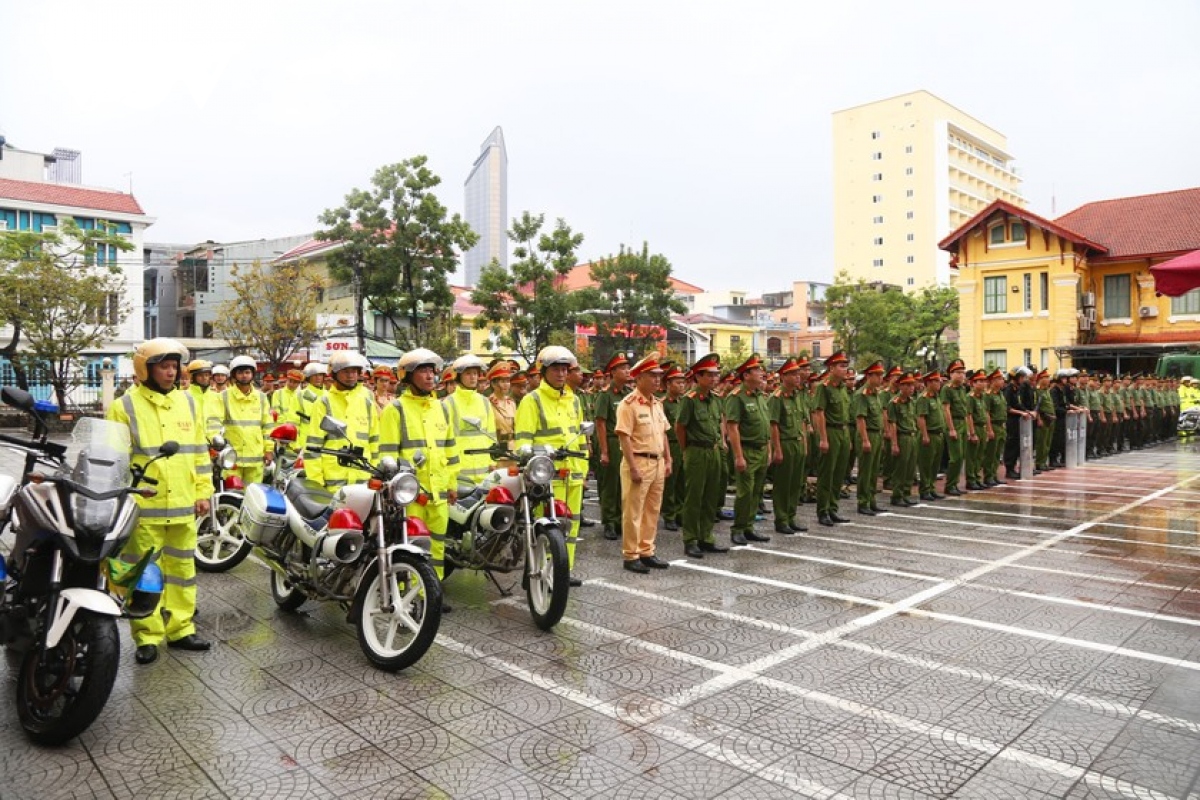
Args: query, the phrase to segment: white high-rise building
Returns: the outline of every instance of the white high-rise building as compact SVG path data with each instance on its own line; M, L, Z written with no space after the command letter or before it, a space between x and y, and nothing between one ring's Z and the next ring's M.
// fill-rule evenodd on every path
M508 266L507 209L507 176L508 160L502 130L498 125L482 144L481 151L465 184L465 219L480 237L477 245L463 255L465 286L475 286L483 269L495 259L503 266Z

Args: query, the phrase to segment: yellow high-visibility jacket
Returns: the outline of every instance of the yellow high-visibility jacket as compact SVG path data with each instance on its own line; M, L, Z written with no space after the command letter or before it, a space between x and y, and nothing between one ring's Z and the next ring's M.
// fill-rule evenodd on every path
M489 448L496 439L496 426L491 402L476 391L460 387L455 393L445 398L442 402L449 416L451 428L456 441L459 460L458 479L464 483L479 484L487 474L492 463L490 454L468 454L466 450ZM464 416L479 419L480 423L479 429L466 425L463 421Z
M362 447L365 458L375 461L379 438L378 418L371 393L361 384L347 392L335 386L312 403L309 410L310 419L306 426L305 447L322 447L340 449L350 446ZM305 454L305 474L307 479L331 489L368 480L370 476L364 471L339 465L336 456ZM347 440L330 438L320 427L321 420L327 415L347 424Z
M450 422L449 414L434 394L419 396L408 390L386 407L380 418L379 456L389 455L411 461L417 449L424 451L425 461L415 472L421 484L437 502L447 502L449 492L456 489L460 464L456 440Z
M257 466L263 463L265 450L269 447L266 438L273 426L268 400L262 392L252 387L248 393L243 393L240 388L234 387L220 394L221 413L218 427L224 428L226 442L237 451L239 466Z

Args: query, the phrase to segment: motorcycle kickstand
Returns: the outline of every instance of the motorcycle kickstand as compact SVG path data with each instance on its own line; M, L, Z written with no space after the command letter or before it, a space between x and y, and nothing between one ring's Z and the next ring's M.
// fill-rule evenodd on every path
M515 583L506 590L499 583L492 572L488 571L484 571L490 581L495 585L501 596L506 598L511 596L513 587L515 586Z

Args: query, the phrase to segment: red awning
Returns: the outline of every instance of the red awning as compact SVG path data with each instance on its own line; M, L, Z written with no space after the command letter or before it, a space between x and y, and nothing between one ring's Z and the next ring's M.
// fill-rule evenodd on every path
M1173 297L1177 297L1200 287L1200 249L1150 267L1150 270L1155 279L1155 288L1157 293Z

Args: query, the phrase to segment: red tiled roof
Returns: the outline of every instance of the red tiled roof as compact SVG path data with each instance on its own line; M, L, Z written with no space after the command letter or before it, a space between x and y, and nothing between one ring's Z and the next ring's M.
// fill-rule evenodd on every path
M453 309L453 313L462 315L465 317L476 317L482 313L484 307L474 304L471 300L472 289L465 287L452 285L450 288L455 298Z
M591 279L590 271L593 263L589 262L574 267L564 276L557 281L559 288L568 291L574 291L584 288L593 287L597 284ZM687 294L696 294L704 291L702 288L670 276L668 279L676 292Z
M976 227L987 222L998 210L1025 220L1042 229L1101 253L1106 253L1108 249L1095 239L1079 233L1065 226L1060 222L1053 222L1029 211L1002 200L996 200L938 243L939 249L958 254L959 240Z
M1090 203L1058 218L1056 222L1106 246L1109 258L1169 254L1200 249L1200 187L1169 192L1108 200Z
M104 211L141 215L145 213L133 195L119 192L85 188L69 185L0 179L0 200L6 199Z
M314 238L300 244L279 256L274 260L279 261L284 261L302 257L316 251L336 246L342 243L338 241L327 241Z

